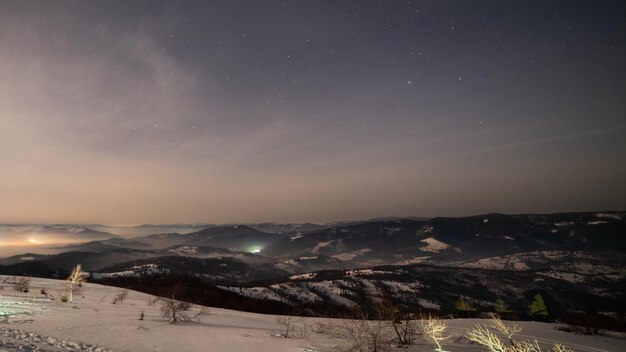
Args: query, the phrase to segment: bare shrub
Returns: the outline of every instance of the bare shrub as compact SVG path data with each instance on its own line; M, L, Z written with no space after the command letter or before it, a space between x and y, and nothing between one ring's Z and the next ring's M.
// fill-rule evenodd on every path
M30 288L30 278L26 277L21 277L16 279L13 285L13 286L16 291L25 293L29 292Z
M389 324L395 334L395 342L400 345L405 346L410 346L415 344L424 334L423 330L416 320L412 320L409 314L400 310L390 302L383 302L379 307L382 311L383 317Z
M297 335L296 336L308 342L310 342L310 336L311 326L310 326L307 324L303 324L302 328L299 334Z
M391 336L388 329L388 325L384 318L384 312L380 307L376 307L373 313L368 314L358 307L354 309L352 315L342 319L330 319L319 325L319 330L334 337L345 339L349 344L349 351L368 352L382 352L391 350Z
M490 351L495 352L506 352L509 350L509 346L502 341L497 334L491 331L485 326L478 324L465 335L469 340L477 343L485 347Z
M552 351L557 352L573 352L575 351L564 346L559 343L555 343L552 349Z
M515 340L514 335L521 331L521 328L515 324L509 326L505 324L497 317L493 317L489 326L478 324L466 333L466 338L481 345L491 352L540 352L544 351L539 345L536 340L534 341ZM555 343L550 351L555 352L574 352L560 344ZM504 335L509 339L508 343L503 342L499 335L494 330Z
M317 326L317 332L327 334L333 337L344 339L347 343L346 350L356 352L379 352L390 351L394 345L398 347L406 347L410 344L416 344L418 339L424 337L431 341L436 352L444 352L443 342L452 338L446 333L447 323L435 316L429 315L419 320L420 325L401 313L397 308L388 303L375 306L369 314L359 308L355 309L351 315L345 319L329 319ZM574 351L556 342L550 349L543 349L537 341L517 340L516 335L523 329L517 324L507 324L495 315L488 324L478 324L466 332L465 336L458 336L462 339L467 339L484 347L486 351L493 352L574 352Z
M124 300L127 298L128 294L128 290L126 289L120 289L116 294L113 299L112 304L123 304Z
M187 312L191 310L193 304L186 302L177 300L176 295L182 288L182 284L179 283L173 286L171 290L170 297L158 297L154 299L155 303L159 305L162 315L169 320L170 324L177 324L180 322L187 322L192 320L201 318L201 317L209 314L209 310L205 307L200 307L200 310L194 316L189 316Z
M288 309L285 315L275 317L274 319L277 324L281 326L281 330L277 335L285 338L289 338L293 337L294 333L293 328L293 324L295 321L299 312L294 306Z
M290 306L285 313L285 315L277 316L273 320L281 327L281 331L273 331L271 332L273 336L279 336L285 338L294 338L303 339L308 341L310 337L310 328L307 324L299 325L295 324L300 320L300 316L303 312L303 311L293 306Z

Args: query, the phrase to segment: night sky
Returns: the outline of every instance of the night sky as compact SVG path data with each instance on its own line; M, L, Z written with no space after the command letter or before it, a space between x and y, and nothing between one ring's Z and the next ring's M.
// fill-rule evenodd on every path
M515 213L626 209L626 4L622 1L258 1L0 1L0 223L64 222L122 224L192 222L319 222L387 216L455 216L494 212Z

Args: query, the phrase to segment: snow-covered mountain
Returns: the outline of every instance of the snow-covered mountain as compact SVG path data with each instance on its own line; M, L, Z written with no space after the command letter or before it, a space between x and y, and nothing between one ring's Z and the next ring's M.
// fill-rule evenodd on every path
M406 220L367 222L355 225L334 227L320 231L292 236L274 242L263 249L262 253L269 256L284 257L294 257L324 255L343 260L371 265L378 264L429 262L437 263L479 259L532 251L561 250L611 251L626 252L626 221L623 213L572 213L574 214L516 215L490 214L463 218L436 218L422 221Z

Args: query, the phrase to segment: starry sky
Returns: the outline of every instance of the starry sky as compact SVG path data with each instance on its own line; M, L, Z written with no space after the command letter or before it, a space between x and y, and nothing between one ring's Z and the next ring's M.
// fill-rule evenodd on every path
M0 223L93 223L120 224L214 222L319 222L391 216L457 216L493 212L516 213L626 209L626 6L623 1L335 1L236 1L0 1Z

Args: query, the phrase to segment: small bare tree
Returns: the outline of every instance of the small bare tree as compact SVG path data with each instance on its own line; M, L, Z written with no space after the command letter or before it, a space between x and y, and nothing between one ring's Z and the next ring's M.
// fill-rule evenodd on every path
M189 316L187 312L191 310L193 304L186 302L177 300L176 297L177 293L182 289L182 284L178 283L172 287L170 295L172 297L158 297L154 299L155 303L159 305L162 315L169 320L170 324L177 324L180 322L187 322L209 314L207 307L200 307L200 310L194 316Z
M435 351L443 352L441 343L450 337L445 334L447 327L447 323L437 317L430 315L429 314L426 318L421 320L422 324L422 328L425 336L433 342L436 348Z
M75 291L77 286L84 282L85 276L86 275L82 270L81 264L77 264L73 269L70 275L67 280L68 280L69 284L68 296L67 299L69 303L73 302L73 294Z
M277 334L282 337L289 338L293 337L293 324L300 313L294 306L290 306L287 310L285 315L278 316L274 319L277 324L282 327L281 331Z
M167 318L171 324L176 324L182 320L188 320L185 312L189 311L191 308L191 304L183 301L179 301L175 299L175 292L171 298L161 297L157 299L163 317Z
M493 316L490 322L490 326L494 329L498 331L507 337L511 346L514 342L513 337L522 330L520 326L515 323L511 325L507 325L497 316Z

